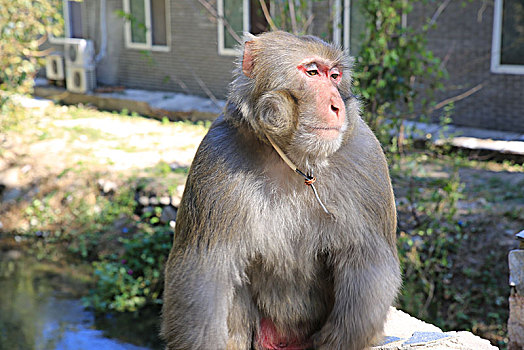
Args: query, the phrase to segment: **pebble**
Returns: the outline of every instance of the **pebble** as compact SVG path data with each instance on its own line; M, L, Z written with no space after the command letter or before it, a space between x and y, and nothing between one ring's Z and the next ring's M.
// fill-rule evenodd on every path
M174 195L172 196L171 197L171 205L177 208L180 206L181 198L179 195Z
M143 206L148 206L150 204L149 197L145 196L140 196L138 199L138 203Z
M19 170L17 167L13 167L8 169L0 174L0 183L1 183L7 187L16 187L20 185L19 178Z
M159 203L163 205L168 205L172 202L171 201L170 197L164 196L159 198Z
M98 183L99 188L101 189L103 193L107 194L108 193L113 192L117 189L117 185L115 182L108 180L103 179L99 179L97 183Z
M162 213L160 219L161 222L165 224L170 223L176 220L177 211L174 207L170 206L167 206L163 208Z
M3 193L2 200L6 202L12 201L16 201L22 194L22 192L20 189L16 188L12 188L7 190Z

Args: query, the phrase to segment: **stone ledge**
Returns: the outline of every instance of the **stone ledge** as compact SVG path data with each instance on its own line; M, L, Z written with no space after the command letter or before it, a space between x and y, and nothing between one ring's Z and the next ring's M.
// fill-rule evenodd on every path
M103 110L120 111L125 109L131 112L135 112L141 115L152 117L160 120L165 117L172 121L187 120L192 122L214 120L220 113L225 103L222 101L218 101L218 105L213 105L211 101L204 98L168 92L154 92L142 90L138 90L126 89L125 91L112 93L75 93L68 91L63 88L46 85L36 85L34 88L34 95L38 97L60 102L61 103L73 105L78 104L89 104Z
M391 307L384 329L385 338L382 345L376 346L371 349L376 350L383 350L396 349L400 350L409 349L427 349L486 350L497 349L495 346L491 345L489 341L476 336L469 332L463 331L458 332L454 331L448 332L442 332L442 330L435 326L419 320L401 311Z

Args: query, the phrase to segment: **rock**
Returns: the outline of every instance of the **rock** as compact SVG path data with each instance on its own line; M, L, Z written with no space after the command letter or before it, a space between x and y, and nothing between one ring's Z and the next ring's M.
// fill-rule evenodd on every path
M167 196L163 196L159 198L159 203L163 205L167 205L166 206L170 204L171 202L170 197Z
M173 222L171 221L176 221L177 210L173 207L171 206L167 206L163 208L162 213L159 221L165 224Z
M4 191L2 197L2 201L8 202L13 201L15 201L22 196L22 192L20 189L16 188L11 188Z
M149 197L145 196L139 196L138 201L139 204L143 206L147 206L151 203L149 201Z
M5 255L8 260L17 260L21 258L22 257L22 253L20 251L16 250L10 250L6 252L6 255Z
M0 174L0 183L6 186L7 187L17 187L20 185L19 176L20 172L19 168L15 167L11 167L13 168L9 168L1 173Z
M25 174L29 172L32 168L32 166L28 164L26 165L21 168L21 172Z
M509 256L508 254L509 270L510 274L509 278L509 282L510 286L515 287L517 292L520 296L524 296L524 250L520 249L510 251Z
M154 212L154 207L150 206L146 206L148 207L144 207L142 210L142 212L143 214L150 213Z
M508 334L509 340L508 349L512 350L515 349L524 349L524 297L513 292L509 299L510 309L510 313L508 323Z
M150 205L155 206L159 204L158 198L156 197L150 197L149 200Z
M171 203L171 205L177 208L180 206L181 198L179 195L174 195L170 197Z
M464 350L468 349L475 350L489 350L497 348L490 344L488 340L483 339L468 332L443 332L437 327L419 320L395 308L390 308L384 330L385 337L382 344L372 347L373 350L381 350L400 349L398 350L413 349L419 350L426 349L449 349Z
M97 183L99 187L100 190L105 194L113 193L117 188L117 184L114 182L109 180L103 179L99 179Z

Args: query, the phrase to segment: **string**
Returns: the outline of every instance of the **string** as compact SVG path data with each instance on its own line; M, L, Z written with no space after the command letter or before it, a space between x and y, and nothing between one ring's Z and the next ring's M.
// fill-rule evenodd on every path
M305 181L305 184L311 188L314 194L316 199L326 214L333 216L333 215L326 207L321 200L316 189L314 185L316 178L310 174L306 174L299 169L285 154L267 134L265 135L273 147L280 156L289 167L295 172L300 175L304 177Z

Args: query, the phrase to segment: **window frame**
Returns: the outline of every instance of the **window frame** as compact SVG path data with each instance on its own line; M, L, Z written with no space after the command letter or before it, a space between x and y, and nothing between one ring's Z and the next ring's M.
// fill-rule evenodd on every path
M490 69L492 73L501 74L509 74L524 75L524 64L520 65L506 64L501 63L502 35L503 10L504 0L495 0L494 9L493 32L492 38L491 59L491 65Z
M53 35L49 35L49 42L53 44L64 44L68 41L67 40L71 38L71 27L69 9L69 1L71 0L62 0L63 15L64 25L64 36L62 37L54 37ZM82 0L81 4L82 8L82 13L85 13L85 4Z
M218 19L217 23L218 27L218 54L222 56L235 56L239 54L238 50L234 48L225 48L225 37L224 12L224 0L217 0L217 11ZM242 8L243 24L243 33L249 32L250 26L250 0L243 0Z
M125 20L124 27L125 47L129 49L146 50L165 52L169 52L171 45L171 29L170 2L167 0L162 0L165 2L166 30L166 45L155 45L152 43L153 37L152 31L151 4L151 0L144 0L146 36L146 43L140 43L132 42L131 22L129 20ZM130 15L130 0L123 0L123 9L125 13Z
M351 15L351 0L338 0L334 2L333 14L333 43L342 47L345 51L349 52L351 45L351 27L350 23ZM335 15L341 11L342 6L343 8L342 24L340 21L342 17Z

